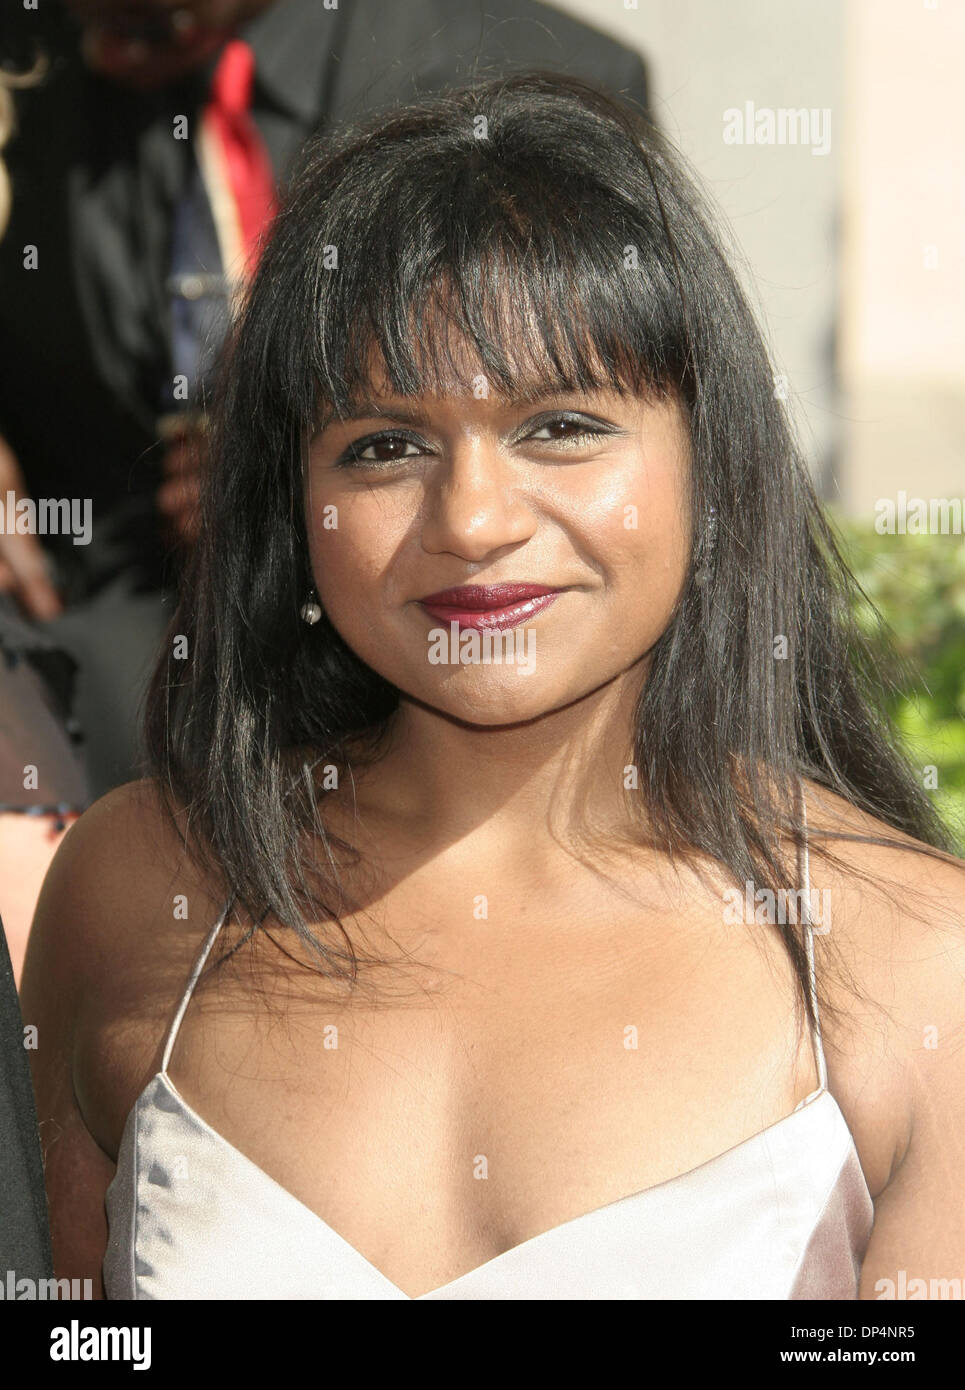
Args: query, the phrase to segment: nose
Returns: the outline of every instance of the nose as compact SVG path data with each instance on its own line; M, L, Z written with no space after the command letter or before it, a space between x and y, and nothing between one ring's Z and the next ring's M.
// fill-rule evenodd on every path
M421 543L428 554L452 553L468 561L482 561L500 548L525 542L535 531L537 520L519 476L494 444L477 439L460 442L452 452L446 466L434 471L424 502Z

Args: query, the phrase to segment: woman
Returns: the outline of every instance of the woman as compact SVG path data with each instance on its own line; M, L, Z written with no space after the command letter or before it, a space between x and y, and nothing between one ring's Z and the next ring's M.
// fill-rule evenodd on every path
M870 702L868 672L847 618L847 577L789 434L753 317L679 161L654 131L582 85L536 74L474 87L308 150L244 308L227 366L201 543L151 699L155 777L106 796L72 828L43 889L24 989L46 1043L35 1056L40 1115L57 1122L46 1165L60 1273L103 1273L110 1298L874 1298L897 1271L951 1273L965 1262L965 1220L946 1175L965 1119L965 1058L953 1039L965 1004L962 864Z

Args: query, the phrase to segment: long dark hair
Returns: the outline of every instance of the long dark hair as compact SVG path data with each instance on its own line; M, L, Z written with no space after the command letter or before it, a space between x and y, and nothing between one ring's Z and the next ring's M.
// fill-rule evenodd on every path
M212 462L205 481L202 530L148 703L150 765L175 810L188 808L192 850L218 873L256 928L270 918L300 932L331 976L353 979L358 962L341 918L344 901L322 818L319 769L334 766L342 777L377 752L400 693L355 656L325 619L308 629L298 615L312 582L301 493L307 441L323 420L347 411L368 386L371 347L377 345L396 391L416 395L460 374L449 344L469 343L485 376L500 391L612 389L677 393L687 408L692 444L693 554L689 578L653 656L636 712L635 757L650 841L675 857L716 859L736 883L777 890L787 882L780 832L802 842L794 789L806 776L942 856L956 846L899 751L879 706L883 678L850 618L851 578L817 500L777 392L764 343L710 214L678 155L648 121L574 79L531 73L474 85L310 143L300 161L230 344L214 418ZM791 923L782 929L810 1011L803 933ZM309 929L311 917L336 923L341 935ZM717 540L709 547L703 520L714 508Z

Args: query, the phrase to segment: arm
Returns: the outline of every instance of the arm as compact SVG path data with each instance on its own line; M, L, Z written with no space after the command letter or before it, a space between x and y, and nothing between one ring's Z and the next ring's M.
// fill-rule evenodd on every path
M84 833L77 834L80 821L65 836L42 890L29 941L21 994L21 1006L25 1025L36 1027L36 1046L29 1054L36 1100L50 1219L55 1278L91 1279L95 1298L103 1298L101 1267L107 1240L104 1194L114 1172L114 1163L90 1134L79 1106L73 1083L75 1026L88 966L83 957L90 942L83 927L90 910L90 870L83 867Z
M941 1289L961 1290L965 1266L965 1044L965 871L930 866L959 922L947 928L923 929L919 923L898 935L903 938L893 969L894 995L884 1000L893 1021L889 1050L907 1102L910 1123L907 1142L886 1185L876 1198L874 1226L862 1269L860 1299L956 1296Z
M43 885L29 939L22 986L23 1022L37 1026L37 1046L31 1056L49 1207L56 1277L91 1279L96 1297L103 1297L102 1266L108 1238L105 1199L126 1117L147 1080L158 1070L169 1019L198 950L198 927L214 919L225 886L213 885L186 860L180 838L149 780L118 787L88 809L65 835ZM183 924L171 914L174 893L191 895L192 922Z
M874 1225L862 1265L858 1297L863 1300L929 1296L907 1286L915 1279L939 1281L965 1278L965 1186L961 1176L965 1154L965 860L917 852L918 842L860 811L825 788L807 784L807 815L818 845L823 830L832 837L824 844L835 860L811 854L811 887L826 888L834 915L828 933L815 941L819 976L833 1011L823 1020L830 1085L850 1127L874 1203ZM881 835L905 844L907 849L870 843Z

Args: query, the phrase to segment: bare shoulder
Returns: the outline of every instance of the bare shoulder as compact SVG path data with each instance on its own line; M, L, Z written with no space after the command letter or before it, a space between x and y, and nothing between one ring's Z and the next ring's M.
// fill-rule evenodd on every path
M168 1018L191 967L200 940L223 904L220 887L197 865L186 847L181 819L169 811L152 781L125 784L99 800L80 817L63 839L42 887L29 939L22 988L24 1017L35 1024L47 1045L38 1052L34 1075L41 1088L69 1083L92 1134L110 1152L115 1146L118 1123L155 1061Z
M944 1114L947 1125L960 1133L964 1124L965 1062L965 862L927 846L815 784L806 783L812 899L823 924L814 944L819 982L828 1007L823 1021L830 1083L846 1114L874 1192L892 1181L911 1150L915 1138Z
M82 975L97 969L103 951L115 957L138 951L149 938L156 940L156 927L163 917L171 918L174 897L195 898L197 908L212 905L218 893L195 863L184 842L185 817L170 812L153 781L141 780L117 788L95 802L66 833L44 881L31 933L29 952L34 954L54 943L65 962Z
M806 791L812 886L830 893L827 939L835 941L846 961L870 986L877 977L878 968L897 979L903 974L907 981L916 961L920 966L921 983L931 976L933 996L947 991L952 999L965 978L954 970L955 961L962 965L965 948L965 860L937 850L861 810L823 788L809 782ZM903 998L898 994L892 1001L899 1009Z

